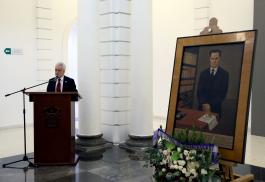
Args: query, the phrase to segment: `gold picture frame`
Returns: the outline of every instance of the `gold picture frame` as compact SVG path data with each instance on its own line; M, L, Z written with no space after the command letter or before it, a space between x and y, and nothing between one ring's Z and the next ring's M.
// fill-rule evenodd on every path
M252 70L256 30L245 31L219 34L188 37L177 38L177 40L172 80L167 120L166 131L168 134L172 135L186 128L197 128L205 133L209 142L219 145L219 150L222 159L242 163L244 162L247 128L250 94ZM208 69L211 51L220 51L219 55L221 58L219 71L223 67L228 76L226 82L221 84L227 85L225 96L221 103L220 111L216 112L205 113L205 110L201 110L201 106L199 96L201 95L199 91L203 82L201 77L203 70ZM214 120L208 122L200 119L207 115L214 116ZM218 90L214 92L219 92Z

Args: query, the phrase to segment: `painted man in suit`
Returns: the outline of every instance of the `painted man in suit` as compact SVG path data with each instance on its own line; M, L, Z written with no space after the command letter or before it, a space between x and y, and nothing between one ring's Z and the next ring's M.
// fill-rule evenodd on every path
M55 78L51 78L48 83L47 90L47 92L77 92L76 85L75 86L75 81L71 78L68 77L64 75L66 67L64 63L60 62L55 65Z
M201 72L198 85L197 94L198 102L199 106L199 110L205 111L207 113L215 113L219 114L219 117L221 117L221 111L222 103L224 100L226 96L228 88L229 75L227 71L220 67L221 54L221 50L211 50L209 53L210 61L209 68L206 69Z

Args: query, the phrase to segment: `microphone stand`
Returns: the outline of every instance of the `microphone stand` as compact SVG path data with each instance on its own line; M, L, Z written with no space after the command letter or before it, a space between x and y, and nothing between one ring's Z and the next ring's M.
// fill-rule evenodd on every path
M25 91L32 88L45 84L46 84L50 81L46 81L46 82L39 84L26 88L24 88L20 90L7 94L4 96L7 97L17 93L22 92L23 96L23 113L24 135L24 154L23 159L8 163L2 165L3 168L11 168L20 169L24 169L36 167L38 166L33 163L28 159L34 159L27 156L26 147L26 117L25 100ZM10 166L8 165L16 163L24 161L28 162L28 165L25 167L16 167Z

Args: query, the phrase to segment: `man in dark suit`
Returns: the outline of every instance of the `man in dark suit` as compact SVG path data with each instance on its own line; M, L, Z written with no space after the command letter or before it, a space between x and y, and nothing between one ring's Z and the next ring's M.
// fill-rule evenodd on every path
M229 75L227 71L220 67L221 51L219 50L211 50L209 54L210 60L210 67L202 71L200 75L197 92L198 103L199 105L199 110L205 111L206 113L210 114L211 112L219 114L219 117L221 117L221 111L222 103L224 100L226 96L228 88Z
M56 77L49 80L47 88L47 92L77 92L76 85L75 86L75 81L71 78L68 77L64 75L66 67L64 63L60 62L55 65L55 75Z

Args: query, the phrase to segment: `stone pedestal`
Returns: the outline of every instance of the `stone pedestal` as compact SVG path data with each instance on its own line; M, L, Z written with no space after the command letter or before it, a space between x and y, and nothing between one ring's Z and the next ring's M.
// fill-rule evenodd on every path
M92 136L83 136L77 135L78 137L78 139L76 139L76 152L79 156L81 160L97 160L103 157L103 154L107 148L111 148L112 146L112 144L107 142L107 141L102 138L102 134L98 135Z

